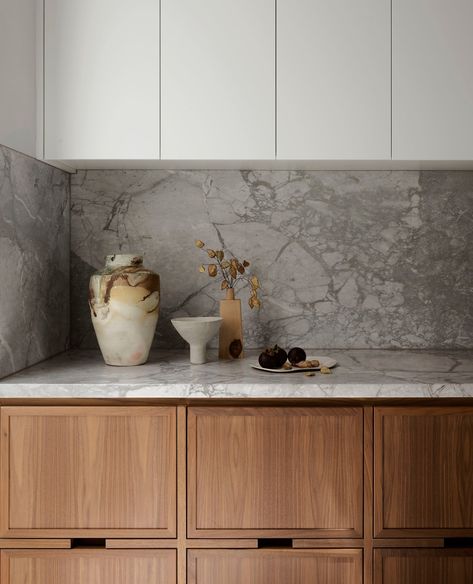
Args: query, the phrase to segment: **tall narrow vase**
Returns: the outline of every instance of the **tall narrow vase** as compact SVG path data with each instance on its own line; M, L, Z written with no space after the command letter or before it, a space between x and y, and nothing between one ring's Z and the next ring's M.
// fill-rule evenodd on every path
M110 365L123 366L141 365L147 361L158 319L160 299L160 280L158 275L143 266L143 257L128 254L107 256L105 268L91 277L89 288L89 302L92 321L100 348L105 362Z
M243 337L242 326L241 303L240 299L235 299L233 289L227 289L226 299L220 301L220 315L223 319L220 327L219 346L219 359L243 358Z

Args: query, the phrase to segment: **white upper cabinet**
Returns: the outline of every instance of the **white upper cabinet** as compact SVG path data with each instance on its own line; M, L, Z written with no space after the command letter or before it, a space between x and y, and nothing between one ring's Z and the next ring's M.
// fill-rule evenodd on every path
M353 159L375 160L391 158L391 23L390 0L277 0L277 159Z
M275 0L161 0L162 36L161 119L162 131L161 138L162 158L182 160L226 160L275 159Z
M399 160L473 160L473 0L393 0L393 158Z
M45 0L45 93L44 97L45 127L45 158L57 160L78 159L159 159L159 0Z

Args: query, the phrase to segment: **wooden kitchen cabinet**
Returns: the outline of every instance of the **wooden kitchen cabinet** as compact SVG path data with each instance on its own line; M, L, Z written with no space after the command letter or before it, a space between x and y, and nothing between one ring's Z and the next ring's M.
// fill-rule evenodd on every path
M320 550L192 550L188 552L188 584L313 584L317 582L331 584L362 584L362 551L346 549Z
M473 580L473 549L381 549L375 551L375 560L374 564L375 570L374 584L471 584Z
M176 584L176 550L121 550L117 551L92 549L56 550L24 550L1 551L1 584Z
M375 443L374 447L375 461L375 535L388 537L473 536L473 407L375 407Z
M473 2L469 0L392 0L392 108L393 160L418 160L471 161L473 157L473 69L472 63L473 43L472 25L473 19Z
M0 471L1 503L1 537L119 537L123 536L174 537L176 533L176 409L172 407L81 407L3 407L1 411L1 467Z
M159 113L160 56L159 51L159 0L135 0L131 3L125 0L44 0L44 158L54 160L159 160Z
M277 0L277 158L306 160L340 159L389 160L391 156L391 0L297 0Z
M361 408L261 407L191 407L188 411L188 534L192 537L361 537L363 508L363 412Z
M228 160L275 159L275 0L200 0L161 0L161 44L162 48L161 73L161 134L162 160Z

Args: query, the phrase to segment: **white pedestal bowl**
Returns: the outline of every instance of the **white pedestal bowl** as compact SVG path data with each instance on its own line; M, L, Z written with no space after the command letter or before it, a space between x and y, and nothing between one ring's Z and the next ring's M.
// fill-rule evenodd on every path
M190 362L193 364L202 364L206 362L206 344L218 333L222 320L220 317L182 317L171 319L172 324L184 340L190 344Z

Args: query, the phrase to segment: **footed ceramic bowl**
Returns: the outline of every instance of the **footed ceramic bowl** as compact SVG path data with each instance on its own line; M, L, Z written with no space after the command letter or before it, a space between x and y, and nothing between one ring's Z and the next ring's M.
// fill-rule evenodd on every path
M209 340L215 336L218 332L222 321L221 317L181 317L171 319L172 324L183 339L189 343L190 347L190 362L193 364L202 364L206 362L206 346Z

